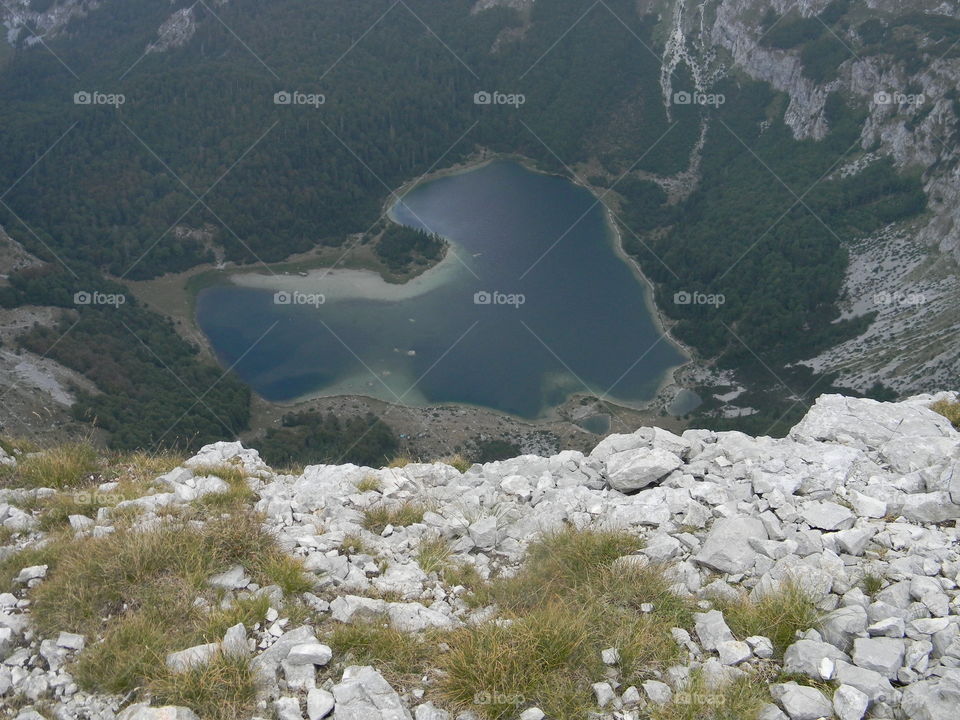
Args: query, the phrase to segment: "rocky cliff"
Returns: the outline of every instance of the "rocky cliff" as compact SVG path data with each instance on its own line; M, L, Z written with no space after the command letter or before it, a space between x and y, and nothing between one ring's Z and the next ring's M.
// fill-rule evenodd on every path
M878 380L904 393L953 384L960 351L953 340L960 329L960 169L957 163L956 140L960 125L956 89L960 83L960 61L953 40L940 41L930 29L960 17L957 4L920 0L906 4L895 0L832 2L828 0L709 0L695 4L686 0L646 0L640 9L660 14L668 39L664 49L662 86L666 103L672 94L672 78L677 69L688 69L699 91L708 92L717 77L741 73L770 84L790 98L783 118L797 139L822 139L830 129L826 111L827 99L834 94L867 110L859 142L838 160L834 173L849 176L886 157L903 171L921 173L928 199L928 212L918 220L900 226L894 225L852 247L842 302L845 318L878 313L867 333L824 353L808 363L818 371L839 372L840 384L864 391ZM840 48L833 72L820 79L807 65L814 57L804 57L803 44L783 48L770 40L774 32L802 19ZM887 33L883 41L871 47L865 38L869 20ZM843 8L840 22L819 19L833 8ZM809 189L796 188L798 198Z
M4 457L7 487L0 496L0 517L10 542L0 553L12 590L0 595L0 696L16 718L192 718L202 695L181 692L195 674L228 655L250 670L256 690L244 712L215 717L390 719L586 717L585 701L596 719L676 718L699 702L700 718L733 707L729 688L760 693L742 717L859 720L864 717L930 720L953 719L960 700L960 433L930 405L956 409L957 392L887 403L824 395L784 440L689 429L681 437L653 427L606 438L589 455L568 451L552 457L524 456L461 470L441 462L380 469L352 466L311 466L296 474L279 474L239 443L215 443L129 495L129 480L90 486L82 492L108 498L96 512L73 514L58 536L46 511L59 491L49 488L13 489L37 456ZM135 592L173 582L174 571L145 551L170 526L199 540L227 509L226 496L255 508L261 528L230 535L230 551L252 533L264 532L300 575L268 584L259 556L218 556L186 597L187 607L220 613L245 608L226 633L187 647L187 640L164 640L168 654L158 662L182 689L134 687L128 695L97 691L86 653L108 665L122 635L115 624L143 610L114 598L86 636L70 621L70 609L102 591L103 574L137 578ZM578 692L512 688L508 662L493 669L505 673L461 698L449 689L478 637L493 631L500 656L517 652L514 635L542 615L551 584L590 565L586 539L591 532L604 534L606 559L591 569L620 590L594 599L615 605L658 573L667 585L630 608L648 638L663 629L666 646L642 660L628 654L635 636L595 627L601 638L578 667ZM809 611L783 626L787 610L774 613L765 627L743 625L743 610L782 596L787 587ZM530 577L532 561L554 570L514 606L492 589ZM83 563L107 547L126 559L103 567L83 585ZM396 671L411 636L421 657L417 673ZM391 633L388 653L369 661L383 633ZM77 594L66 606L56 604L63 586ZM83 561L67 562L71 548L82 548ZM544 546L567 558L556 565ZM146 633L133 643L162 642ZM67 607L51 622L50 607ZM470 678L487 677L471 665Z

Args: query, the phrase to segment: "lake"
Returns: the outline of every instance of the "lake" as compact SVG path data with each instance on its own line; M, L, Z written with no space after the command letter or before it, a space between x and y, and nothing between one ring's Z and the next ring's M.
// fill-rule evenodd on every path
M561 177L534 172L515 162L502 160L419 184L390 209L395 222L439 233L452 244L444 261L411 282L391 286L369 270L315 270L305 275L236 274L223 284L203 289L197 296L197 320L220 360L264 398L283 402L311 396L357 394L409 405L460 403L487 407L531 419L545 416L574 393L589 392L629 405L651 399L667 373L686 358L659 333L645 302L643 282L617 253L604 208L589 191Z

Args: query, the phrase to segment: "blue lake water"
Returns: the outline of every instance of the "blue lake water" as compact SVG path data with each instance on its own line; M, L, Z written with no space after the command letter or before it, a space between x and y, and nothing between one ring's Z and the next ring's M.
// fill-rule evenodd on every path
M587 391L631 405L651 398L668 370L685 360L682 354L658 333L644 300L643 283L616 253L603 208L588 191L560 177L536 173L512 161L497 161L476 169L420 184L390 210L395 221L441 234L453 244L448 259L407 288L386 285L360 271L341 272L337 282L320 270L307 277L260 278L261 288L226 284L203 289L197 297L197 320L221 361L267 400L285 401L312 395L360 394L409 405L461 403L483 406L529 418L542 417L574 393ZM276 304L274 291L283 288L326 295L323 304Z

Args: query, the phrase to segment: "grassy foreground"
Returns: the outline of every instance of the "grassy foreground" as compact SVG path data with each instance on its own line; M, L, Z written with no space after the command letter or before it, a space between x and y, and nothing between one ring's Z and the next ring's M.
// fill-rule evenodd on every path
M257 688L247 659L217 655L211 663L174 676L164 665L167 653L221 639L226 629L240 622L249 630L263 622L271 601L266 596L231 597L207 584L212 575L239 564L259 586L277 585L284 596L284 615L296 622L309 619L335 651L335 662L323 671L336 682L344 664L373 664L399 690L423 686L427 698L451 712L471 710L485 720L514 718L526 707L538 706L554 720L579 720L597 709L592 684L615 678L619 692L652 679L662 679L667 668L688 661L670 631L680 627L693 634L695 599L677 594L671 567L637 562L643 542L631 533L603 528L566 528L542 535L530 545L521 567L483 581L472 562L455 561L450 545L441 536L425 536L413 552L425 572L434 574L449 592L455 588L473 609L496 607L496 619L451 630L404 634L379 621L345 626L304 611L301 595L313 587L314 579L303 572L300 561L284 552L251 508L256 497L239 469L230 465L197 469L197 473L222 477L229 489L159 513L159 521L143 526L136 508L115 509L119 502L164 490L154 479L183 461L175 456L102 456L79 444L21 456L17 467L0 470L0 487L51 488L43 493L26 494L20 505L38 519L44 539L0 560L0 592L17 589L14 578L23 566L49 565L47 578L29 592L31 618L42 638L68 631L85 635L88 645L69 669L82 689L187 706L211 720L240 720L254 715ZM714 689L694 670L687 690L665 705L647 707L651 720L740 720L755 717L778 670L773 663L757 663L745 676L722 689ZM818 618L808 597L795 584L785 583L780 590L754 602L746 597L718 604L737 638L760 634L771 637L779 656L799 631L815 625ZM370 531L420 522L428 506L408 502L401 505L372 504L362 521ZM110 508L114 531L102 537L75 536L69 516L96 517L101 508ZM342 550L364 550L361 538L345 538ZM613 666L603 663L600 652L612 648L619 654ZM104 482L117 483L108 494L97 491ZM374 481L362 481L364 491L376 491Z
M487 720L513 718L526 707L536 706L557 720L581 720L597 708L591 685L606 678L610 670L601 660L601 650L615 648L619 654L616 670L621 692L632 684L638 687L646 680L659 679L668 667L684 661L683 653L671 635L671 627L693 630L694 601L675 594L668 567L614 562L640 548L639 540L626 532L569 528L542 536L530 546L524 564L514 576L482 581L449 562L450 553L436 537L424 541L419 553L449 586L468 582L470 604L479 607L497 605L497 620L450 631L432 631L413 636L377 622L351 625L327 624L327 639L338 654L349 654L353 661L375 665L397 686L416 684L421 677L431 678L429 696L440 706L453 711L471 710ZM744 720L754 717L769 697L766 686L777 673L772 663L719 690L709 688L695 671L687 692L676 696L673 702L649 710L652 720ZM745 598L729 607L736 636L772 634L775 644L816 623L812 603L793 585L789 584L755 603Z

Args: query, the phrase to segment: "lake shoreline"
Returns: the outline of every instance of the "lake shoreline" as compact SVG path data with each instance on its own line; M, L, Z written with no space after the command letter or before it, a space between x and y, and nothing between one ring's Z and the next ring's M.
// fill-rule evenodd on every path
M694 350L673 335L670 330L675 323L669 322L655 300L655 285L643 272L638 261L626 252L620 227L612 211L602 200L602 193L571 171L564 173L545 170L529 157L513 153L498 153L481 148L478 152L457 164L427 173L406 182L388 196L382 207L383 215L395 223L390 210L418 186L424 183L473 171L497 161L512 161L535 173L562 178L588 191L602 207L614 250L618 257L629 266L644 288L644 301L654 323L655 328L686 360L666 370L652 398L633 409L646 409L663 400L662 396L673 386L679 390L686 389L693 390L677 376L685 370L701 365Z
M383 205L383 215L391 222L396 222L392 211L406 195L424 183L473 171L497 161L513 161L532 172L562 178L588 191L603 208L604 220L612 246L618 258L626 263L643 287L644 302L650 314L654 328L662 338L658 342L667 340L686 360L664 370L655 392L648 400L632 404L597 396L585 390L572 393L565 401L536 418L528 418L483 406L464 403L442 403L434 405L410 406L412 411L427 411L431 408L461 409L472 414L499 416L511 422L531 427L551 425L561 422L573 422L574 412L592 400L597 403L598 411L613 415L644 416L644 422L649 422L670 405L678 391L691 388L677 375L696 362L690 349L670 334L668 321L655 303L653 284L643 273L635 259L625 252L621 230L613 212L602 200L602 192L575 176L541 169L532 159L523 156L482 150L464 161L411 179L389 194ZM423 284L441 273L443 265L450 266L457 261L447 251L441 260L401 283L389 283L373 268L343 268L339 262L310 268L306 278L298 274L269 274L262 269L245 266L218 268L216 285L221 281L234 285L266 288L279 283L286 289L298 289L316 278L364 278L365 283L375 282L385 293L381 299L390 300L390 295L409 293L412 287ZM279 412L295 412L327 403L347 404L356 399L379 400L364 394L337 394L314 392L283 401L268 401L254 392L257 402L274 407ZM196 315L192 313L189 321L199 331ZM192 290L193 301L206 282ZM291 262L292 256L275 265ZM206 348L213 351L204 335Z

